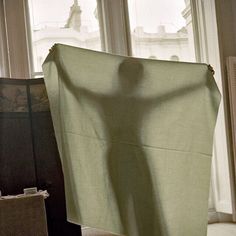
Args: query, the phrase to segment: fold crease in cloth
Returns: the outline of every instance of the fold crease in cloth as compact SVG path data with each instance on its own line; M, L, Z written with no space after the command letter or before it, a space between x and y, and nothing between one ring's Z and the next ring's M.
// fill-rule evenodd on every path
M211 161L214 129L220 100L220 94L212 74L207 64L187 63L143 59L126 57L88 50L65 45L57 44L52 48L43 65L44 76L47 89L56 137L64 172L68 221L83 225L101 229L121 235L134 236L205 236L207 231L207 216Z

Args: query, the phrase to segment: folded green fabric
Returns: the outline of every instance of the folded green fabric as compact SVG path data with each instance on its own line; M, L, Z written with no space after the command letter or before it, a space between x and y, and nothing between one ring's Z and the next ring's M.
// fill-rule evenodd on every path
M186 63L141 59L107 54L60 44L56 44L50 52L44 63L43 68L57 140L63 167L65 183L68 221L127 236L206 236L207 226L208 199L213 138L213 134L220 100L220 95L211 72L206 64Z

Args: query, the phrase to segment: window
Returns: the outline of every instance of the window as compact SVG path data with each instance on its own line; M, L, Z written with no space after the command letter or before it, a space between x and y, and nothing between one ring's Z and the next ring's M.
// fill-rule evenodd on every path
M216 16L213 14L214 10L214 1L210 0L203 1L179 0L148 0L144 1L136 0L128 0L130 21L132 49L134 56L154 59L153 54L156 59L178 61L211 63L216 71L215 77L219 87L221 89L220 68L218 52L213 47L218 45L217 39ZM215 133L213 162L212 167L212 174L209 204L209 209L221 212L228 213L232 213L232 207L230 197L229 169L228 169L226 140L225 127L225 121L222 101L220 109Z
M101 44L98 20L97 5L96 0L74 0L63 0L59 1L55 0L29 0L30 23L32 42L33 62L34 72L42 72L42 64L45 58L48 53L48 49L52 47L56 43L60 43L97 50L101 50Z
M194 62L196 61L193 37L192 19L191 12L190 1L178 0L161 0L157 1L153 0L142 1L138 0L129 0L129 10L132 44L133 55L141 57L150 58L150 55L159 55L155 58L163 60L186 61Z
M3 2L0 0L0 76L7 76L8 67L6 57L7 57L6 48L7 48L6 45L5 30L4 15L3 6Z

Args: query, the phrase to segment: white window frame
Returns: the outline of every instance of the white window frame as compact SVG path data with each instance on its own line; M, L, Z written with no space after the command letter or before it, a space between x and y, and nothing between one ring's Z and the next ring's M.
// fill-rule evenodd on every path
M104 51L120 55L125 55L132 56L130 29L129 25L128 8L128 4L126 0L97 0L100 25L101 37L102 44Z
M218 217L217 221L225 217L216 213L219 212L232 215L232 203L230 185L229 161L227 144L226 127L226 121L224 111L225 101L224 96L222 96L222 100L219 112L215 134L213 150L214 156L212 164L211 192L212 196L209 205L213 208L209 210L213 214L213 218ZM218 33L217 28L215 4L215 0L192 0L192 4L194 20L194 25L196 33L198 37L195 41L198 48L198 60L208 63L211 63L215 71L215 79L222 95L225 94L222 86L221 67L220 59ZM229 183L223 186L222 182ZM228 216L226 216L228 220Z
M36 75L33 70L32 56L32 47L30 42L31 32L29 24L29 18L27 0L0 0L4 7L5 27L5 36L0 36L0 40L6 44L8 50L4 50L5 60L6 74L12 77L24 78L35 77ZM216 73L215 77L221 92L222 86L220 66L220 61L218 43L216 19L215 6L214 0L191 0L191 5L193 20L193 26L195 33L195 48L196 56L198 61L210 62L214 68ZM131 40L128 13L128 5L127 0L97 0L98 4L98 14L100 22L102 47L105 51L117 54L132 56L131 45ZM216 131L216 137L222 137L222 139L215 138L214 143L214 150L215 158L212 167L212 172L213 178L211 191L213 196L210 203L216 212L222 212L232 214L231 199L228 193L228 190L223 187L220 182L221 178L229 178L228 173L228 155L225 130L224 104L222 102L221 110ZM16 24L20 31L14 31ZM222 164L226 172L222 171ZM42 75L40 72L38 75Z

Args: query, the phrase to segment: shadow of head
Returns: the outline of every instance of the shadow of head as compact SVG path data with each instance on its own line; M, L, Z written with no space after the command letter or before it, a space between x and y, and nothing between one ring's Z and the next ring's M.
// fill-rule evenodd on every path
M143 77L143 66L138 59L133 58L129 58L124 60L123 61L119 66L118 72L119 76L119 80L121 88L123 92L131 92L137 88Z

